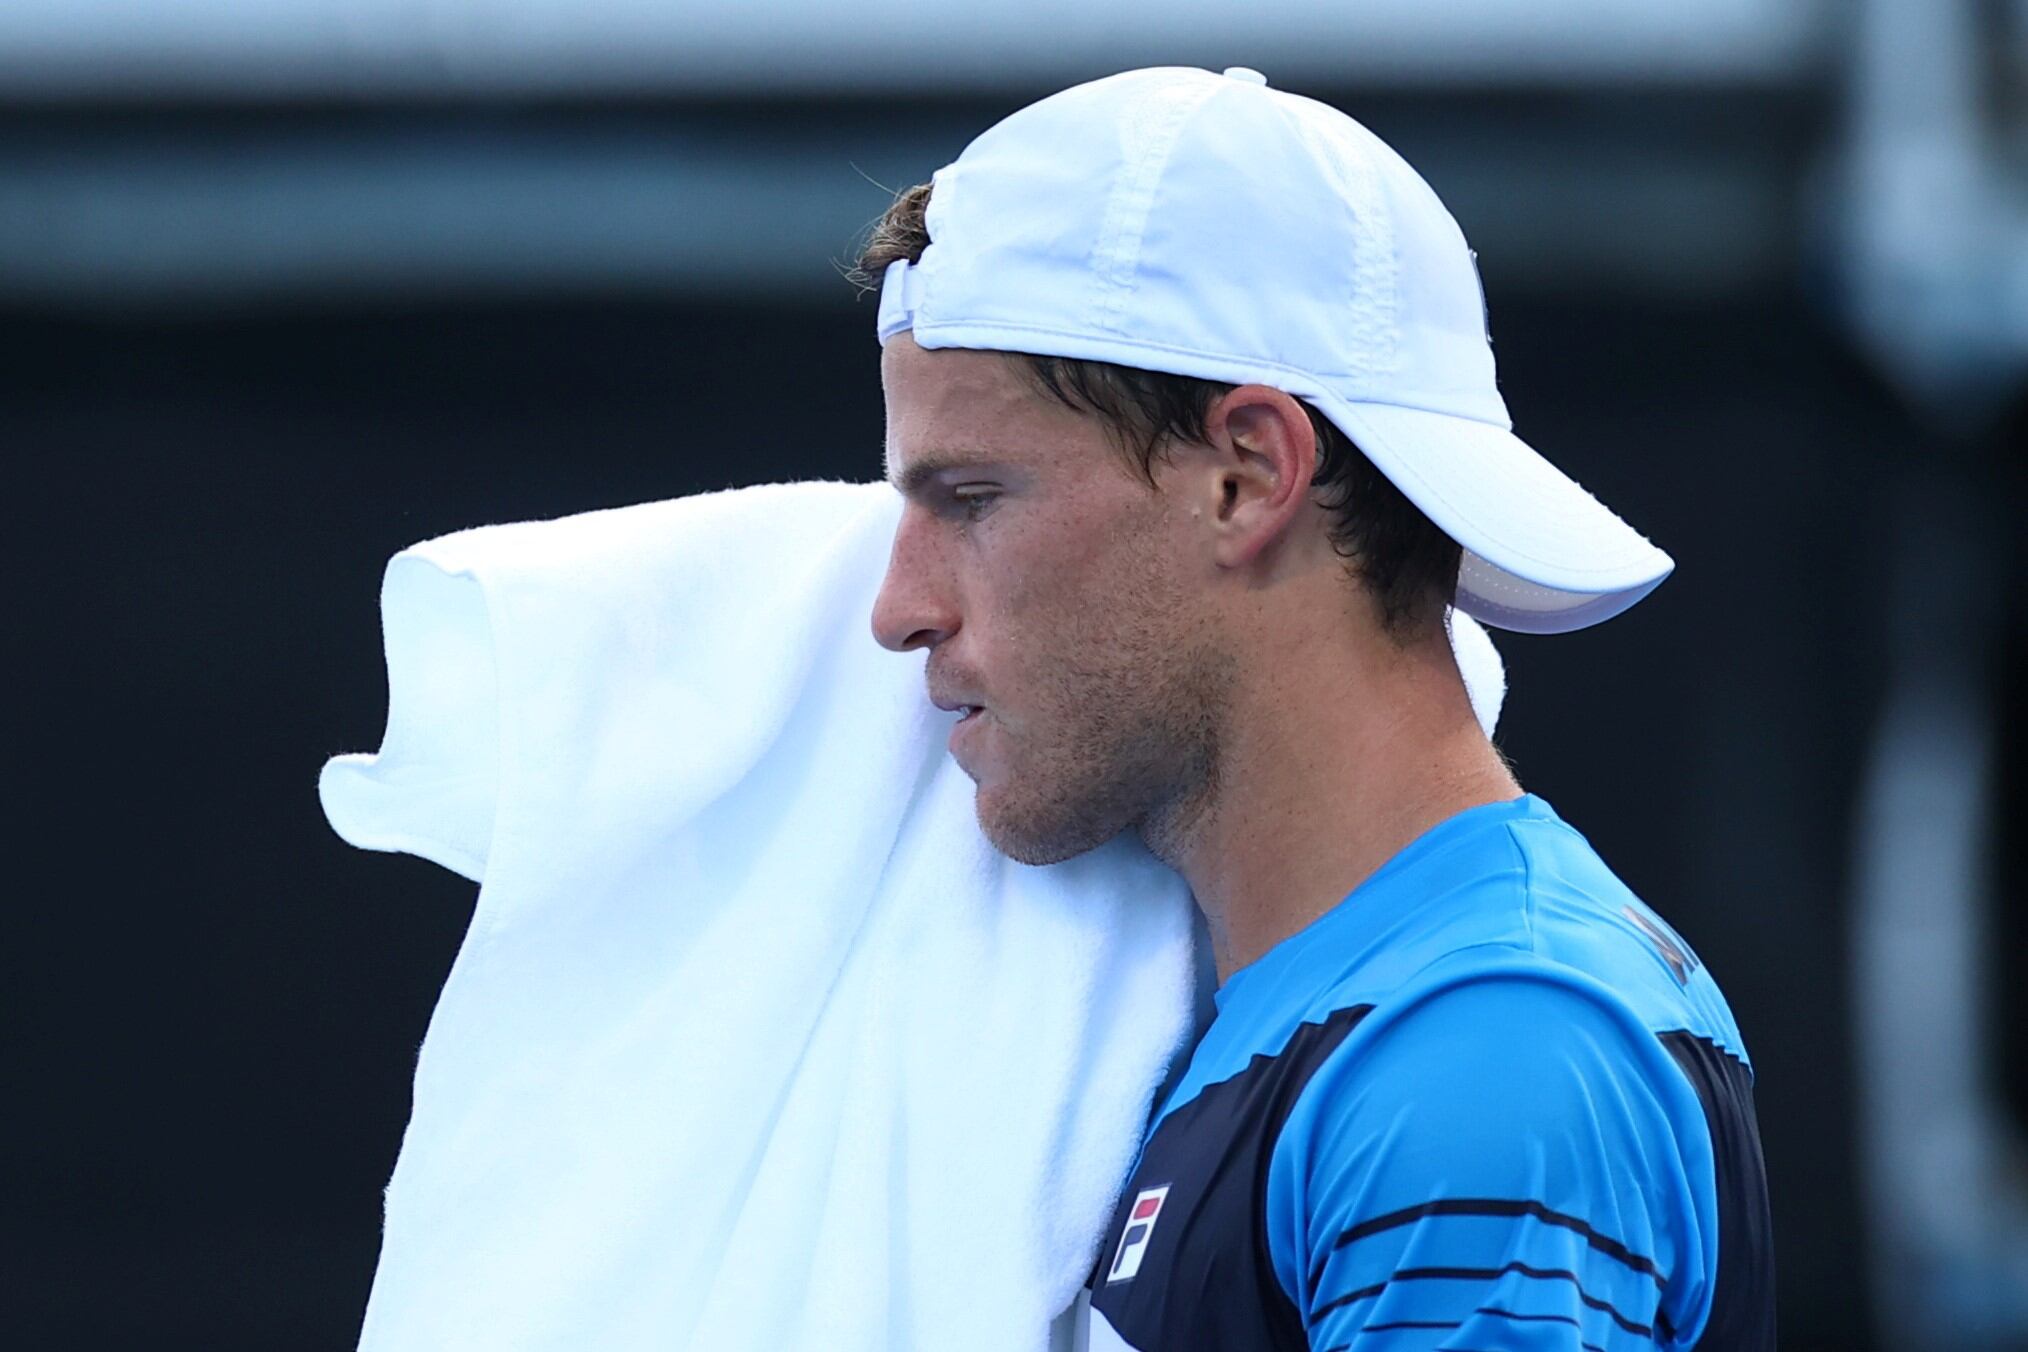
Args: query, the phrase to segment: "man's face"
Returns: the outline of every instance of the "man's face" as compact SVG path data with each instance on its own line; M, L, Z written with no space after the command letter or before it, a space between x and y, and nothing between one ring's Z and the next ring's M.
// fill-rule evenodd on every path
M1009 355L957 349L924 350L904 332L883 353L889 477L908 497L872 621L877 639L895 651L927 647L929 693L942 703L980 706L955 729L952 753L976 784L980 827L999 850L1024 863L1052 863L1081 853L1133 826L1160 852L1209 796L1231 673L1206 596L1214 568L1199 542L1187 493L1156 492L1130 474L1099 421L1048 398Z

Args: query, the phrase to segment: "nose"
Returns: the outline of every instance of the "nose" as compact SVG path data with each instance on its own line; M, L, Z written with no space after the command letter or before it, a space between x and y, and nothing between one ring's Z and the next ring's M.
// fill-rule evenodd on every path
M913 503L904 512L892 544L888 566L872 610L872 634L882 646L897 653L938 645L957 631L959 622L943 559Z

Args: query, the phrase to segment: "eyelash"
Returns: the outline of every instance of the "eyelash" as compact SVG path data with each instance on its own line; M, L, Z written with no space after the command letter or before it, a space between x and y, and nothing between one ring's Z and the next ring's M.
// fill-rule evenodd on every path
M982 510L991 505L998 492L988 489L967 493L954 491L952 497L965 523L976 523L982 519Z

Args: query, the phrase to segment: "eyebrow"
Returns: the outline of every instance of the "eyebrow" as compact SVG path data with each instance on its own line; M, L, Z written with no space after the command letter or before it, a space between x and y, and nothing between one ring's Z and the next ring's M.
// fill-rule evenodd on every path
M1000 461L968 452L931 452L919 457L898 475L889 472L888 481L903 497L916 498L929 481L941 474L956 470L981 469L999 465Z

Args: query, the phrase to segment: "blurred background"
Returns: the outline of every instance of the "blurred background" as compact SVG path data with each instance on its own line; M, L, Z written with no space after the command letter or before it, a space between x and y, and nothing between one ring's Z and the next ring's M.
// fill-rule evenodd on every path
M404 544L455 529L785 478L878 475L882 425L872 307L838 273L892 190L924 179L996 118L1056 87L1138 64L1246 65L1351 112L1406 154L1445 197L1479 252L1504 386L1520 431L1677 556L1680 571L1649 603L1598 631L1503 641L1513 679L1502 741L1519 768L1698 949L1726 988L1752 1051L1776 1220L1784 1348L2028 1348L2028 847L2014 830L2028 794L2022 525L2028 343L2028 0L1366 0L1356 5L1125 0L738 4L731 0L7 0L0 8L0 444L16 484L11 892L0 1234L12 1346L349 1349L358 1330L417 1047L471 907L471 886L418 860L352 852L325 827L313 787L324 757L378 744L385 695L376 596L382 564Z

